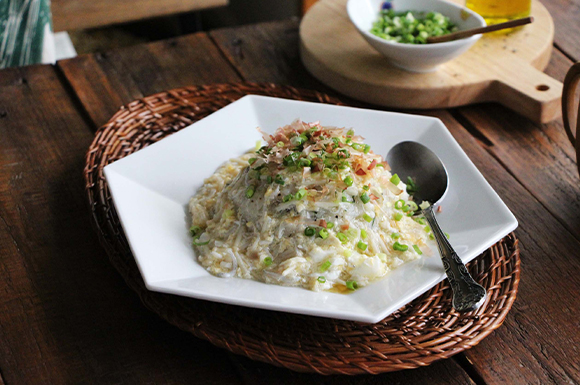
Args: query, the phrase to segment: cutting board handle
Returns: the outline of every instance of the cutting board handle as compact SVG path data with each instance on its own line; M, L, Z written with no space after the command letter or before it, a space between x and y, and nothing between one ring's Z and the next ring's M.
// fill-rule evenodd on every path
M533 121L537 123L546 123L559 117L561 112L562 83L554 79L541 71L522 61L512 61L506 69L501 72L500 79L490 88L494 94L493 99L510 108Z
M578 106L578 111L576 117L576 131L574 135L573 130L573 123L574 119L572 115L575 109L575 92L577 87L580 82L580 61L572 66L565 77L562 96L562 106L563 124L569 139L576 149L578 168L580 174L580 141L577 136L580 132L580 103Z

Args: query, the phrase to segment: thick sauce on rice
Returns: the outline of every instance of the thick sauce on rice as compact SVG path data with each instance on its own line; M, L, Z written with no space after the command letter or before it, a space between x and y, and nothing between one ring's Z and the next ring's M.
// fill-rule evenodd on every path
M274 135L263 135L266 144L257 150L229 161L208 178L189 204L192 221L191 232L200 263L212 274L222 277L237 277L288 286L298 286L313 290L351 291L364 286L405 262L419 258L428 250L427 241L431 235L423 217L413 216L417 206L409 197L411 188L390 173L388 165L351 130L322 126L318 123L305 123L298 120L287 126L278 129Z

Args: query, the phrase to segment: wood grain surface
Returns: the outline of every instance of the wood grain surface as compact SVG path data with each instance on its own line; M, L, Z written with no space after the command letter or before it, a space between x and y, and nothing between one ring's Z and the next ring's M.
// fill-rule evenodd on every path
M275 82L331 92L306 72L298 57L298 19L214 31L107 53L83 56L52 65L0 71L0 277L0 384L123 383L291 384L296 383L505 384L580 383L580 367L577 348L580 344L580 270L579 183L573 149L563 131L560 120L544 125L535 124L496 104L422 112L442 119L464 150L521 222L516 234L521 241L522 273L519 295L503 326L474 348L429 367L377 376L329 377L294 373L227 353L174 328L145 309L110 264L91 227L83 190L82 172L84 153L92 138L92 131L109 119L119 106L145 95L190 84L233 82L241 80ZM560 81L574 59L580 59L578 26L570 21L578 11L580 3L556 0L545 5L563 21L556 25L556 47L547 72Z
M51 8L53 19L53 26L55 31L62 31L91 28L108 25L187 12L192 11L227 5L229 0L120 0L52 0Z

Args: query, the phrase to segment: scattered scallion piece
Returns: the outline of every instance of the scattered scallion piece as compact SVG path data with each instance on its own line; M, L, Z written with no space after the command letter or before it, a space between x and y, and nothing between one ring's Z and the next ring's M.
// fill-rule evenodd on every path
M370 198L367 193L363 193L360 197L360 198L363 203L364 204L368 203L370 200Z
M250 158L248 161L249 164L251 165L257 161L257 158Z
M293 200L294 196L293 194L288 194L283 197L283 202L288 202L292 200Z
M433 233L431 233L430 235L429 233L429 238L430 240L434 240L435 239Z
M400 234L398 233L392 233L391 236L391 238L396 239L400 238Z
M398 175L397 174L393 174L390 180L390 182L394 184L394 185L398 185L400 183L400 179Z
M399 209L399 210L403 208L405 204L405 201L401 199L397 201L396 201L394 205L395 209Z
M278 142L277 142L276 146L280 148L284 147L284 142L280 141Z
M271 265L273 261L271 257L268 257L264 258L263 262L265 266L269 266Z
M413 179L409 176L407 179L407 193L410 195L414 195L418 190L418 189Z
M321 228L318 233L318 236L323 239L324 239L328 238L329 234L327 230L323 228Z
M366 231L367 230L361 229L361 237L364 241L368 236L368 235Z
M328 222L327 225L327 229L332 229L334 227L334 223L332 222Z
M363 153L364 152L366 154L368 154L371 148L371 146L367 144L364 147Z
M363 219L367 222L369 223L372 222L373 218L374 217L372 217L366 213L363 214Z
M352 250L346 249L344 250L343 251L343 255L347 257L353 256L351 255L353 254Z
M267 183L270 184L272 183L273 179L271 175L268 175L266 181L267 179Z
M280 174L276 175L276 176L274 180L274 182L280 185L284 185L285 183L285 181L284 180Z
M196 236L195 236L192 241L192 244L196 246L201 246L209 244L210 241L209 240L205 242L198 242L197 239L202 235L200 234Z
M299 160L299 165L303 167L309 167L311 164L311 160L303 158Z
M417 245L413 245L413 249L420 255L422 255L423 254L419 247Z
M415 221L421 225L425 225L426 224L425 219L421 217L416 217L418 218L414 218Z
M363 251L365 251L367 249L368 245L365 243L361 241L360 240L357 244L357 248L358 248Z
M248 199L253 197L255 190L254 186L249 186L246 191L245 194Z
M353 184L353 180L351 176L346 176L348 177L345 177L343 181L344 181L344 183L348 186L352 186Z
M326 282L326 278L323 276L319 276L317 279L318 282L323 284L324 283Z
M370 187L367 185L363 185L363 187L362 187L364 191L369 191Z
M402 251L403 252L408 250L408 246L407 245L403 245L398 242L395 242L393 245L393 249L398 251Z
M445 232L446 233L444 233L447 239L450 239L450 235L449 234Z
M399 221L403 218L403 214L399 213L395 213L394 218L395 221Z
M354 290L358 289L358 285L356 281L352 281L346 281L346 287L350 290L354 291Z
M201 229L199 226L191 226L189 230L190 230L190 232L191 236L195 236L200 233Z
M349 130L348 130L346 135L351 137L354 135L354 131L355 130L351 129Z
M320 266L319 270L320 272L324 272L328 270L330 268L331 264L331 262L327 260Z
M316 231L314 228L309 226L305 228L304 233L307 236L314 236Z
M431 230L430 226L426 226L424 229L424 231L428 233L432 231Z
M338 232L336 235L336 236L342 244L346 244L348 242L348 238L344 233Z
M295 195L295 199L297 200L301 200L306 194L306 190L303 188L301 188Z

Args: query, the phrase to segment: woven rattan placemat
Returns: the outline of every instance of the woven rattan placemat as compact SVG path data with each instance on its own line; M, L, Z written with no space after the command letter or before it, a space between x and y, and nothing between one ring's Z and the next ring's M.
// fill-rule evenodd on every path
M451 306L451 292L446 280L376 325L298 315L233 306L154 292L146 289L122 230L103 175L104 166L141 149L189 125L247 94L255 94L317 102L339 104L338 100L317 92L270 84L243 83L190 87L168 91L137 100L123 107L99 130L87 153L85 173L87 194L99 237L113 264L147 307L172 324L218 346L250 358L299 371L338 374L380 373L425 366L474 346L501 324L515 300L519 281L520 265L518 242L513 234L507 236L469 264L469 269L474 278L488 290L488 300L478 311L461 314L456 313Z

